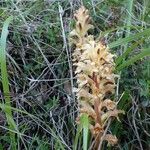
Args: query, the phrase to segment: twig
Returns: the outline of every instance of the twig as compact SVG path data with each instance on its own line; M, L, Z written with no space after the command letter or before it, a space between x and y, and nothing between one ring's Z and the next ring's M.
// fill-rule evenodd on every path
M63 23L62 14L63 14L63 10L60 4L59 6L59 12L61 25L62 31L63 40L64 44L64 48L66 51L67 56L68 60L69 69L70 73L71 88L73 89L74 85L73 87L73 76L72 65L70 60L71 60L69 53L69 48L68 50L67 42L66 38L65 31ZM74 95L73 90L71 90L72 92L73 100L75 100L75 96Z
M107 132L110 125L112 119L110 117L110 120L109 120L106 128L101 138L100 143L98 149L99 150L101 150L102 144L105 136Z
M132 120L135 131L136 135L138 141L140 146L140 150L143 150L142 144L140 139L139 135L135 121L136 111L137 113L138 108L137 104L135 102L135 100L133 106L135 103L136 108L133 107L133 112L134 110L132 117L133 119Z

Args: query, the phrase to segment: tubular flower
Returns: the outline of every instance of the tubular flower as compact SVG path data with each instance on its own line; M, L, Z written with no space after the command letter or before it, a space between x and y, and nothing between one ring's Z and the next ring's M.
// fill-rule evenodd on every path
M109 144L113 145L117 143L117 138L109 133L105 135L104 134L105 129L110 118L114 117L118 118L118 113L124 113L124 111L117 109L117 104L108 97L115 92L115 79L117 75L113 74L115 64L113 59L114 55L109 52L109 48L103 44L99 41L96 41L92 35L88 35L88 30L94 27L90 23L91 19L88 10L82 6L75 14L76 25L74 30L70 34L70 40L75 46L73 55L73 59L74 63L72 64L76 67L75 74L77 81L77 87L75 90L79 106L79 115L78 119L80 124L79 118L83 113L87 114L90 120L90 127L91 133L96 142L95 146L96 148L102 139L108 141Z

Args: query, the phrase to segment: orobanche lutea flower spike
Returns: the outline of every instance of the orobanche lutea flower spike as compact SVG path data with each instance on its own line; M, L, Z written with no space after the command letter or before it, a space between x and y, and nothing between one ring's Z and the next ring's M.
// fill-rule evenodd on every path
M88 30L94 27L90 23L91 19L88 10L82 6L74 15L76 21L76 25L74 30L70 34L70 40L75 46L73 57L73 64L76 68L75 72L77 80L77 87L75 90L79 106L79 115L77 120L80 124L80 117L83 114L87 114L89 118L90 122L90 128L93 139L95 142L95 149L97 149L102 140L108 141L109 144L113 145L117 143L117 137L108 132L104 132L111 117L115 117L118 119L118 113L124 113L124 111L117 109L117 103L111 100L108 95L115 93L115 78L118 76L113 73L115 64L113 59L114 55L110 53L108 47L103 44L99 41L95 41L93 36L88 34Z

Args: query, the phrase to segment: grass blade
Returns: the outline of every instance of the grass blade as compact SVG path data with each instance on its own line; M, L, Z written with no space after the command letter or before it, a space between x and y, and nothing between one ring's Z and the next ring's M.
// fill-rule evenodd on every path
M80 124L77 129L77 131L74 142L73 146L73 150L77 150L78 142L79 141L82 130L82 126Z
M127 15L127 20L126 18L127 22L126 26L127 25L126 33L126 37L129 37L130 33L131 20L132 18L131 19L132 14L133 2L133 0L128 0L127 5L128 14ZM126 44L126 46L127 46L127 45Z
M146 37L150 36L150 29L145 29L144 31L130 36L125 38L120 39L109 44L109 48L113 48L124 44L130 42L134 40L138 40L137 39L144 36L145 37Z
M148 49L144 49L142 52L128 60L123 62L123 63L116 68L118 71L122 70L122 69L131 65L137 61L138 60L139 60L144 57L149 56L150 56L150 48L146 48Z
M141 39L133 44L133 45L130 46L132 47L127 48L125 52L120 56L116 59L116 65L117 67L120 63L121 64L122 61L125 60L128 55L140 44L143 43L143 38Z
M131 18L132 14L133 2L133 0L127 0L127 8L126 21L127 28L126 29L125 37L129 37L131 28L131 26L130 28L131 24L132 16ZM125 43L124 48L124 50L125 52L128 46L128 43Z
M88 115L87 114L83 114L81 117L81 123L83 127L83 150L87 150L88 148L88 136L89 124Z
M9 17L9 19L8 17L4 23L1 35L0 44L0 65L1 71L2 83L4 96L5 100L5 104L9 106L11 105L10 100L9 94L10 94L9 88L9 84L7 71L6 60L6 41L8 33L8 27L10 23L13 18L11 17ZM4 109L6 116L9 127L9 129L14 130L16 127L15 123L13 119L12 110L10 108L6 108ZM9 133L10 133L11 145L12 147L10 148L14 150L16 149L15 134L10 131Z

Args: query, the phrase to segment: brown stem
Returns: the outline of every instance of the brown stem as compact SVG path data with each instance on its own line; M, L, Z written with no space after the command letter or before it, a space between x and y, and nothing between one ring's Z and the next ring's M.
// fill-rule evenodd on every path
M94 108L96 115L96 123L100 124L101 126L101 117L100 112L98 106L99 108L100 102L97 98L97 100L95 100L94 104Z

